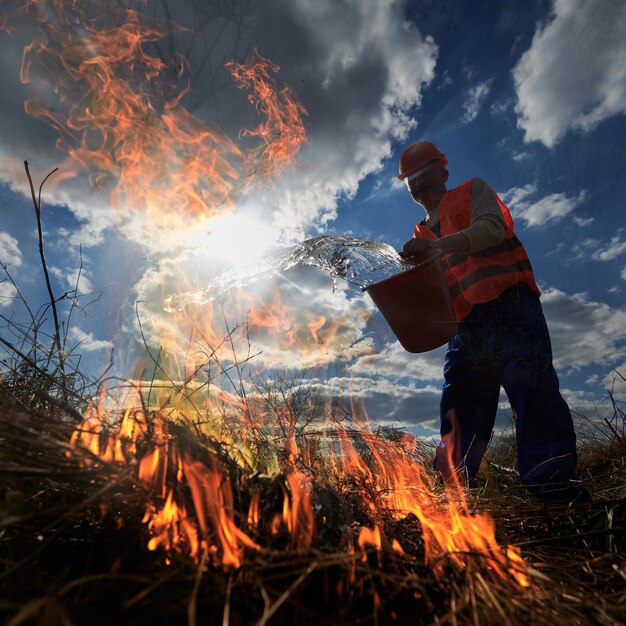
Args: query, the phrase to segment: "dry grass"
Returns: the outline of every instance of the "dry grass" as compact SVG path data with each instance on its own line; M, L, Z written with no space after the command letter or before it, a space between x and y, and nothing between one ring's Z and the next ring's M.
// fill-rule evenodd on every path
M103 462L84 451L71 450L68 443L75 424L59 410L30 409L4 385L0 390L0 473L2 477L0 531L0 609L10 625L129 624L390 624L617 624L626 622L626 442L616 423L581 443L580 465L585 481L596 498L593 504L574 509L536 504L525 495L514 470L515 451L510 443L502 440L484 465L479 487L468 492L469 503L477 510L490 512L495 520L500 543L519 545L531 570L532 588L520 590L506 583L496 584L486 576L488 563L478 554L463 573L451 570L439 581L425 564L421 528L416 517L380 519L386 537L400 539L406 554L370 552L365 561L346 550L346 538L355 538L360 526L371 522L357 493L367 485L332 485L321 476L314 477L313 501L318 532L312 548L305 552L290 551L287 533L272 535L259 531L255 537L266 549L248 555L241 568L224 571L205 558L199 563L180 554L147 550L149 534L142 520L146 503L155 499L136 480L136 467ZM246 471L215 439L203 438L188 425L172 425L171 437L198 460L208 453L216 454L234 486L236 517L242 527L253 489L262 492L266 508L280 511L283 475L265 476ZM319 434L311 430L311 448L319 452ZM307 444L305 431L299 445ZM428 449L417 451L427 457Z

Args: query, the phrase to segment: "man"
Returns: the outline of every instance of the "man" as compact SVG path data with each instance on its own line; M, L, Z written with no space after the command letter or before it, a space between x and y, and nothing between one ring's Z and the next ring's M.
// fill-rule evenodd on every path
M589 494L579 482L576 467L576 440L571 414L559 391L559 382L553 366L550 341L532 269L524 248L515 235L512 219L508 209L485 182L476 178L447 191L448 162L444 154L433 143L422 141L408 147L401 156L399 178L405 182L413 200L426 210L426 218L415 226L413 237L403 247L402 256L422 258L437 250L444 252L443 261L453 306L459 325L458 333L448 345L444 366L444 381L440 409L441 442L435 454L435 468L446 481L461 470L469 482L475 477L492 434L501 385L505 390L515 414L519 473L523 484L539 498L547 500L589 500Z

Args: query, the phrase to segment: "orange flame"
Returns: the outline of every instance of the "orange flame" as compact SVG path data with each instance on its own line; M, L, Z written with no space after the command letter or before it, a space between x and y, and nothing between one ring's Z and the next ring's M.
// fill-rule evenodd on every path
M327 363L333 355L341 352L340 331L346 322L339 318L329 319L301 306L297 307L285 301L276 285L261 295L254 295L242 289L231 290L220 305L210 302L200 308L194 305L172 314L174 323L163 329L165 335L161 337L161 346L175 358L171 368L183 365L188 372L206 364L208 355L228 359L232 358L232 348L244 355L250 353L251 345L260 346L263 351L264 367L284 364L286 351L293 351L302 366L308 367ZM234 333L223 323L226 311L230 320L237 320L246 332ZM188 350L188 346L206 345L209 350Z
M290 534L293 548L299 551L307 551L311 545L315 532L315 525L311 497L312 486L310 478L295 469L286 478L291 498L285 493L283 509L283 519Z
M463 571L475 559L480 559L495 580L511 581L519 587L528 587L531 583L519 549L511 545L502 551L496 540L493 520L485 514L471 514L460 483L451 483L443 499L433 491L430 475L411 455L412 440L408 436L398 442L388 441L365 430L359 432L360 444L357 448L346 431L340 428L338 458L329 450L327 460L338 481L349 479L359 488L359 498L375 522L372 528L362 526L357 542L363 561L367 560L366 548L375 548L380 562L385 545L402 558L409 558L395 537L384 544L380 520L391 514L398 520L411 513L420 520L425 550L425 558L437 577L443 576L448 563ZM209 450L208 462L201 462L179 452L168 436L166 422L157 416L153 429L153 443L140 460L136 459L137 442L147 433L142 413L126 410L116 436L105 432L97 419L88 420L72 435L72 443L109 462L136 463L139 480L164 502L160 507L149 503L144 520L151 532L150 549L161 548L183 552L198 560L202 554L210 555L214 564L228 568L241 566L247 553L263 550L236 522L235 504L229 475L220 465L214 452ZM285 480L282 512L269 517L265 526L271 535L278 535L283 527L290 536L290 549L307 552L315 541L316 529L313 508L313 479L299 467L305 459L295 437L295 419L292 415L290 430L285 440ZM257 490L252 496L247 515L248 528L256 532L262 528L260 494ZM179 498L187 487L191 494L191 510ZM110 453L120 449L119 459Z
M173 492L169 490L164 506L158 512L154 507L149 506L142 521L148 524L148 528L155 535L148 541L148 550L155 550L161 547L168 551L185 549L194 560L198 557L200 545L195 527L188 519L184 506L176 504L173 498Z
M214 469L210 469L200 462L183 459L184 475L191 489L201 535L207 537L211 530L215 533L217 541L222 552L220 561L226 567L239 567L242 561L244 549L260 550L260 546L253 541L235 525L234 514L233 496L228 477L224 476Z
M269 71L277 73L279 67L261 56L255 48L251 61L243 65L232 61L227 64L235 80L249 91L248 99L266 119L266 123L261 123L256 129L241 131L241 137L258 137L262 144L247 159L248 167L266 176L279 172L285 164L291 162L302 146L308 140L302 117L309 114L299 102L293 90L286 86L278 92Z
M255 492L252 496L251 501L249 507L247 518L248 525L251 529L256 530L259 524L259 514L260 496L259 492Z
M366 562L367 560L366 547L374 547L379 553L382 548L382 542L380 528L376 525L373 530L366 527L362 527L358 538L357 542L362 551L361 561Z
M400 554L404 555L405 553L401 545L398 540L394 538L392 541L392 550Z
M363 441L375 461L376 471L371 471L344 433L340 435L343 471L375 486L374 492L381 497L374 500L364 498L369 509L375 514L382 508L391 512L399 519L412 512L421 522L427 561L437 576L443 576L446 563L451 563L461 570L466 568L468 562L476 555L486 558L489 567L496 579L506 580L511 578L521 587L529 586L530 582L518 549L510 546L503 552L495 538L495 528L493 520L487 514L470 514L460 481L449 485L444 503L440 502L432 489L432 483L424 467L414 461L408 454L405 446L390 442L365 432L362 436ZM376 545L371 532L364 528L360 537L371 545Z
M312 487L312 479L299 470L297 465L299 452L295 436L295 431L293 426L296 422L291 415L290 428L286 441L286 452L288 456L288 472L286 478L288 490L284 491L282 519L291 537L291 547L298 551L307 551L310 547L316 531L311 497Z
M163 83L165 66L161 59L147 54L143 48L146 43L160 40L167 33L164 27L148 27L139 13L127 9L119 26L103 26L94 19L81 17L82 35L79 39L69 36L67 30L47 21L41 24L41 35L25 48L22 66L22 83L30 83L33 66L37 65L41 81L41 69L61 65L64 71L54 73L55 90L65 107L54 114L34 98L25 103L26 113L50 122L60 134L59 146L69 152L70 160L64 167L65 176L73 175L79 165L90 171L90 182L94 187L112 186L112 201L115 206L145 211L150 217L173 225L178 215L212 215L223 210L238 174L228 155L242 159L242 154L232 141L217 127L194 117L180 104L185 88L167 101L157 86Z
M79 5L69 0L50 3L34 0L27 4L39 23L39 34L24 50L20 79L26 84L48 83L59 101L51 106L35 96L25 102L25 112L50 124L59 134L58 147L68 152L70 157L57 180L74 175L82 168L88 170L93 187L110 188L113 205L126 210L139 211L161 226L182 229L181 217L212 217L232 208L232 193L244 162L268 175L278 173L296 155L306 138L302 118L307 112L289 87L278 90L270 74L279 68L256 53L247 64L229 63L232 74L242 87L250 89L249 99L267 120L251 131L242 131L242 135L257 138L261 145L245 154L216 124L195 117L181 104L190 87L171 84L171 72L162 60L146 52L146 44L158 41L181 27L162 24L148 25L146 16L132 9L93 16L77 13ZM178 82L183 81L187 61L177 57L175 74ZM80 37L73 35L75 22L80 24Z
M188 90L186 59L176 57L174 75L161 58L149 52L152 44L181 30L179 26L156 22L135 9L87 13L73 0L29 0L24 7L38 21L38 35L24 50L21 69L21 82L32 86L33 96L24 103L26 112L52 126L58 134L57 146L70 155L55 183L85 170L93 187L110 192L112 205L122 211L122 219L135 221L143 215L142 228L178 237L195 231L208 220L235 207L234 190L278 174L292 161L308 138L303 119L308 114L292 89L276 85L275 75L279 67L255 51L246 63L231 62L227 64L237 85L248 92L248 99L262 119L256 128L239 133L247 148L237 145L217 124L195 117L183 105ZM233 297L240 301L228 310L238 324L247 318L256 338L272 333L278 351L296 346L310 359L325 360L342 322L314 315L302 316L302 312L283 303L275 290L273 302L253 302L240 292ZM176 313L172 330L163 329L162 343L181 363L172 363L171 370L183 369L187 381L189 364L193 370L203 356L184 353L181 327L197 325L188 312ZM202 307L203 321L197 331L212 345L222 345L225 334L211 304ZM107 458L121 458L113 449Z

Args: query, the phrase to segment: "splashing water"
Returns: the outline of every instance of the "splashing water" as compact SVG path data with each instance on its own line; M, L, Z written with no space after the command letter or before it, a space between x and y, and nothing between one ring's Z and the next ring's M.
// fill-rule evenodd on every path
M218 276L202 289L167 296L164 301L165 310L171 312L180 310L189 303L202 304L214 300L231 289L244 287L286 271L297 265L315 266L329 274L334 281L339 277L364 289L373 284L414 267L411 263L404 261L390 245L355 237L332 235L308 239L297 245L269 256L252 266L231 270Z

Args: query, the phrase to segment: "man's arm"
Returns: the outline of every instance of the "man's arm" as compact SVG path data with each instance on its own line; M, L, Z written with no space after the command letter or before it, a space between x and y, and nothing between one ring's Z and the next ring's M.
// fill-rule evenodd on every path
M472 204L470 220L470 226L461 231L468 238L470 246L469 252L476 252L500 244L504 239L506 232L506 227L496 195L492 188L483 180L475 177L471 182L471 188Z
M499 244L504 240L506 229L505 223L495 193L483 179L475 178L471 183L472 206L469 226L458 233L446 236L436 240L416 238L409 240L403 247L403 256L410 257L426 257L433 250L438 249L445 253L458 253L467 254L485 249Z
M422 258L428 255L432 250L440 250L445 253L470 253L470 240L462 231L455 234L443 237L437 240L431 240L420 238L415 238L411 239L405 243L402 251L402 255L407 258L413 257Z

